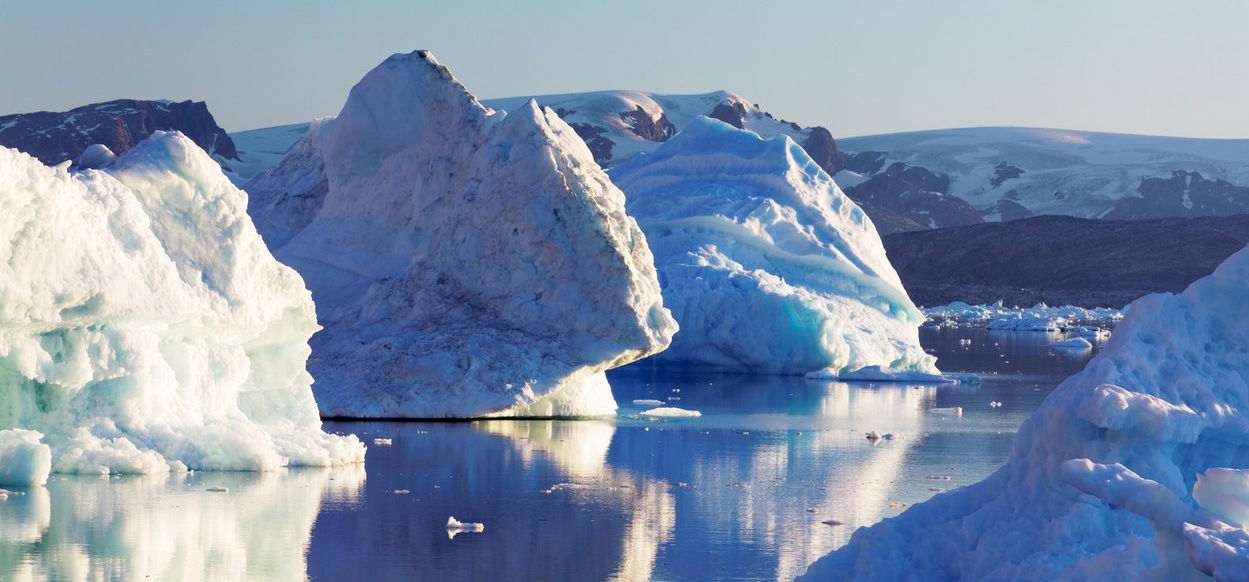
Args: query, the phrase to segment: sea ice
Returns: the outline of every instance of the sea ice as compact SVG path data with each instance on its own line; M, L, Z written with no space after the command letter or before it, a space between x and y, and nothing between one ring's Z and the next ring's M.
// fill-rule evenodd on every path
M793 140L785 136L768 139L715 120L702 118L690 121L683 130L650 154L636 156L611 170L612 178L626 194L629 212L638 219L651 245L663 290L664 304L671 309L681 328L669 349L650 358L657 363L732 372L801 374L825 368L838 375L872 365L925 374L938 374L933 358L924 352L918 341L918 327L925 318L910 301L887 257L871 220Z
M50 457L51 471L78 473L146 473L185 469L261 470L291 465L327 465L363 461L364 448L357 438L324 434L305 369L309 337L317 328L311 297L296 272L273 259L246 214L246 195L233 186L210 157L182 134L158 132L101 169L70 172L66 163L51 168L16 150L0 148L0 430L1 439L3 480L28 485L45 481Z
M865 382L933 383L961 383L957 377L941 374L935 374L893 369L876 365L864 367L847 373L838 373L832 368L808 373L804 376L809 379L822 379Z
M485 108L427 51L393 55L363 77L336 118L319 122L278 164L248 184L257 223L278 258L297 268L311 287L324 330L312 338L314 390L324 415L381 418L607 415L616 408L604 371L664 350L677 327L662 302L652 256L642 232L625 210L625 198L594 161L581 138L552 111L529 103L506 114Z
M1077 337L1059 341L1049 345L1051 348L1077 350L1087 350L1092 349L1093 345L1089 340L1082 337Z
M919 504L900 516L857 531L847 545L811 565L806 580L1187 580L1210 576L1221 582L1249 579L1249 531L1244 520L1244 468L1249 465L1249 330L1249 249L1243 249L1180 294L1151 294L1134 302L1113 335L1085 369L1060 384L1020 429L1010 461L987 479Z
M458 521L453 516L448 518L446 526L447 535L449 539L453 539L457 535L463 533L479 533L484 531L484 524L480 523L467 523Z
M701 412L694 410L690 410L674 407L658 407L641 412L642 415L654 417L667 417L671 418L688 417L701 417Z

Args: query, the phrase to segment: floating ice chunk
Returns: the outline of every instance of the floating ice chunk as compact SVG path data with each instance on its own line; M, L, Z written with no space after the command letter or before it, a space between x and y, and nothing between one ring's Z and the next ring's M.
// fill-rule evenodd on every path
M42 442L43 435L36 431L16 429L0 430L0 485L25 486L38 486L46 483L51 469L52 452L50 448Z
M393 494L400 495L406 495L411 493L411 491L407 489L395 489L394 491L393 489Z
M248 184L252 214L275 255L298 270L312 291L323 330L312 338L314 390L324 415L377 418L611 415L617 408L604 372L665 349L677 327L663 303L652 255L645 237L625 208L626 198L596 163L581 137L552 110L529 103L505 113L486 108L427 51L393 55L366 74L351 90L338 118L318 124L281 162Z
M1077 337L1056 342L1050 345L1050 348L1070 350L1087 350L1092 349L1093 346L1091 342L1082 337Z
M381 446L389 446L393 444L393 440L390 438L374 438L372 442L374 445Z
M959 373L953 372L951 373L943 373L942 376L947 381L956 381L960 384L978 384L981 380L980 374L974 373Z
M448 518L446 529L449 539L453 539L457 535L463 533L479 533L484 531L484 524L471 522L467 523L458 521L453 516Z
M650 406L654 407L663 406L664 402L659 400L651 399L633 399L632 404L639 406Z
M930 413L939 415L956 416L960 416L964 413L962 407L935 407L928 410Z
M1003 406L1003 403L1000 401L991 401L988 405L992 408L998 408Z
M1193 498L1202 508L1217 514L1227 521L1249 526L1249 470L1241 470L1225 468L1211 468L1198 475L1192 494Z
M877 365L873 365L860 368L853 371L844 373L834 368L828 368L805 374L805 378L812 379L834 379L844 381L866 381L909 383L958 383L957 379L941 374L934 374L904 370L900 370Z
M800 146L786 136L770 139L700 116L652 153L631 159L611 169L611 177L625 193L629 211L645 231L660 275L665 305L671 309L681 328L670 348L651 359L668 365L740 372L796 374L831 367L835 375L872 365L889 365L908 372L936 373L935 360L920 347L917 329L924 319L905 292L872 222Z
M673 418L682 417L701 417L701 412L694 410L690 410L673 407L659 407L641 412L642 415L654 417L669 417Z
M273 258L246 215L247 196L232 185L217 163L183 134L158 131L102 169L70 173L66 167L49 167L15 150L0 147L0 395L0 425L42 432L56 472L99 474L168 472L181 469L268 470L297 465L320 466L363 461L364 448L357 438L324 433L305 368L309 352L308 339L318 328L310 295L297 274ZM39 483L47 457L45 447L25 443L29 461L0 463L0 471L19 471L18 479Z

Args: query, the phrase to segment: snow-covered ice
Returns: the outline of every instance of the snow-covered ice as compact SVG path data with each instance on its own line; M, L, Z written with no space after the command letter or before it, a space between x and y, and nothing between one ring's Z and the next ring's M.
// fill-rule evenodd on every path
M257 224L279 258L299 270L312 290L324 331L312 338L314 390L324 415L359 417L435 417L604 415L617 408L603 371L652 354L665 348L677 327L662 302L652 256L638 224L625 212L625 198L593 160L582 139L552 111L529 103L506 114L486 108L425 51L391 56L354 86L338 118L318 122L279 164L248 184Z
M52 456L51 449L42 442L43 435L36 431L17 429L0 430L0 484L15 486L36 486L45 484L51 470Z
M453 539L457 535L463 533L480 533L484 531L484 524L469 522L467 523L458 521L452 516L448 518L446 526L446 531L449 539Z
M658 407L641 412L642 415L653 417L680 418L685 417L701 417L701 412L694 410L689 410L676 407Z
M1220 581L1249 579L1249 529L1237 507L1244 500L1242 471L1249 465L1249 391L1249 249L1243 249L1178 295L1154 294L1135 301L1114 334L1083 371L1062 382L1022 427L1009 462L982 482L938 496L896 517L856 532L849 544L813 564L805 577L815 580L1187 580L1210 576Z
M790 137L766 139L708 118L698 118L652 153L635 157L610 171L613 179L627 195L628 208L647 234L663 286L664 302L682 327L669 349L653 357L658 363L732 372L803 374L828 367L837 375L875 364L902 371L937 374L934 359L921 349L917 329L925 318L909 299L887 257L873 223Z
M49 451L52 471L84 473L150 473L182 468L244 470L271 469L289 465L326 465L362 461L365 449L358 439L322 433L305 366L309 337L317 328L311 297L297 273L274 260L246 214L246 195L231 184L212 159L182 134L158 132L102 169L70 172L67 163L51 168L15 150L0 147L0 428L41 432L0 431L5 479L31 485L46 478Z
M952 321L958 323L979 323L990 329L1026 331L1059 331L1075 329L1085 330L1094 329L1102 331L1092 333L1109 334L1104 329L1080 324L1094 324L1100 326L1114 326L1124 317L1124 310L1109 308L1085 308L1077 306L1050 306L1043 303L1024 308L1003 306L1000 302L990 305L973 305L962 302L954 302L950 304L922 309L926 316L935 321Z
M853 381L860 382L932 383L961 383L957 376L917 372L894 369L877 365L864 367L850 372L839 373L833 368L808 373L804 376L809 379Z

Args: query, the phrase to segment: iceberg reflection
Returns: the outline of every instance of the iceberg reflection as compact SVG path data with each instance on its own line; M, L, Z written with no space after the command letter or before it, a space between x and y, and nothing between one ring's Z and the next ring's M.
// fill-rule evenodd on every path
M19 581L68 580L306 581L305 556L322 501L344 504L356 503L365 475L362 465L327 469L306 469L253 473L224 473L162 474L115 478L56 476L43 488L33 488L0 504L0 579ZM228 492L209 492L208 488L226 488Z

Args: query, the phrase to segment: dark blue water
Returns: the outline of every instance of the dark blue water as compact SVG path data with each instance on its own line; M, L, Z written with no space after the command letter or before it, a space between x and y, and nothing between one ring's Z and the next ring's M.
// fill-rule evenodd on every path
M0 502L0 580L513 580L697 580L788 579L848 539L851 532L947 489L982 479L1007 458L1018 426L1062 378L1081 368L1088 355L1052 351L1047 345L1058 338L1041 333L992 333L977 329L923 329L923 340L944 370L985 373L978 385L847 384L782 377L716 376L626 372L610 375L622 415L611 420L493 421L450 423L327 423L327 429L392 440L391 446L370 446L365 469L299 470L262 474L206 473L106 479L55 476L46 488ZM642 397L704 413L697 419L650 420L629 402ZM447 535L447 517L484 523L484 532ZM963 407L962 416L934 415L932 407ZM864 432L893 433L893 440L869 441ZM229 493L206 492L209 486L228 486Z

